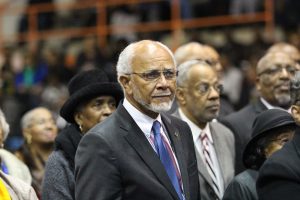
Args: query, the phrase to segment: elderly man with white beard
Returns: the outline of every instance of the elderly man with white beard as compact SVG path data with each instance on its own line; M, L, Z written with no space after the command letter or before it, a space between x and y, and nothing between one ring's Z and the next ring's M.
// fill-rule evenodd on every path
M75 158L75 198L82 200L94 199L101 200L107 199L138 200L199 200L199 186L197 168L197 164L191 131L186 123L174 117L161 113L170 109L175 95L177 71L174 56L166 46L159 42L147 40L143 40L129 45L120 54L117 66L118 79L124 91L125 100L119 104L117 110L104 121L93 128L81 139Z

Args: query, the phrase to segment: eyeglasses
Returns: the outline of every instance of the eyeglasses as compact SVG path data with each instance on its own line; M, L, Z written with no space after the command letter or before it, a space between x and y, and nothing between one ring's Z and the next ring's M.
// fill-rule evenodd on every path
M259 73L258 76L265 74L270 75L276 75L280 73L284 68L290 75L294 75L296 71L296 68L294 66L288 65L275 65L273 66L268 69L266 69L266 70Z
M135 72L125 75L131 75L131 74L140 76L142 78L147 81L154 81L158 80L161 76L162 73L165 78L165 79L170 80L175 79L177 77L178 73L178 71L171 69L166 69L164 70L152 70L141 73L137 73Z
M197 89L199 93L203 95L209 92L211 88L215 88L213 89L218 92L220 94L222 94L223 90L223 86L224 85L220 84L211 85L207 83L201 83L201 84L197 86Z

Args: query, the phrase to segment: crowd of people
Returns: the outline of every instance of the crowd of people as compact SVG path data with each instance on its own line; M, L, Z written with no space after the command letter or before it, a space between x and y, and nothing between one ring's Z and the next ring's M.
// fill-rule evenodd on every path
M300 111L299 107L300 87L300 51L294 46L285 42L276 43L269 47L258 61L255 69L257 98L236 112L223 92L224 67L219 54L212 46L196 42L190 42L182 45L173 52L163 43L152 40L141 40L129 44L122 50L118 58L115 72L93 67L79 71L68 81L66 98L59 107L59 115L68 123L63 128L59 127L53 112L46 105L39 105L24 113L19 121L24 142L16 151L12 152L5 149L4 142L10 133L10 125L7 121L4 113L0 110L0 160L1 164L0 177L0 197L6 199L67 199L133 199L196 200L281 199L287 196L291 199L298 199L300 189L298 163Z
M48 41L0 47L0 200L88 200L92 199L153 200L264 200L299 199L300 193L300 128L300 39L297 28L299 19L299 4L288 0L275 2L275 19L286 35L270 41L261 34L261 27L255 25L250 29L228 28L218 32L212 28L205 31L187 30L181 32L180 46L170 50L169 33L160 32L154 36L144 33L114 34L114 26L169 19L170 15L170 1L165 1L116 7L112 6L108 8L108 21L112 27L107 47L100 49L95 36L46 42ZM263 10L263 1L251 0L220 1L216 0L181 0L181 14L183 19L197 17L221 15L231 13L237 17L243 12L250 13ZM62 8L61 12L39 14L36 28L43 30L60 27L75 27L94 26L97 16L95 9L89 9L84 12L71 12ZM26 32L28 28L28 15L20 16L19 31ZM54 0L28 0L27 4L54 3ZM292 20L284 16L283 7L289 9ZM71 3L81 3L80 0L67 0ZM12 2L25 5L25 0ZM55 1L58 6L62 1Z

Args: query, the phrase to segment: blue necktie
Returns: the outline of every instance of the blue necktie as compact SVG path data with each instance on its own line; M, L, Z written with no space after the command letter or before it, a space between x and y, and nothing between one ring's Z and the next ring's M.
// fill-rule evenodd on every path
M170 156L164 144L161 134L160 129L161 125L159 121L154 121L152 129L153 130L155 142L154 142L157 153L161 161L164 166L167 173L180 199L182 200L184 199L182 194L178 178L176 174L175 167L171 159L171 154Z

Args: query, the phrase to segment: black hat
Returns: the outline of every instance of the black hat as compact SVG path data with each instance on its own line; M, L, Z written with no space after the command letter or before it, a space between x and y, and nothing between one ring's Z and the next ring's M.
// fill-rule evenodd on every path
M256 165L257 161L255 156L252 160L250 157L253 154L251 150L256 147L257 143L257 141L261 138L266 136L272 132L269 131L279 128L287 126L295 126L296 128L296 124L292 116L286 111L279 109L269 109L257 115L253 123L252 130L252 135L251 139L246 146L243 153L243 162L246 167L247 168L251 168L251 166Z
M114 97L117 103L123 98L123 92L121 87L118 82L113 82L111 77L108 76L103 70L97 69L85 71L79 73L72 78L68 84L69 97L62 107L60 111L60 115L67 121L74 124L74 112L80 102L87 101L97 96L102 95L109 95Z

